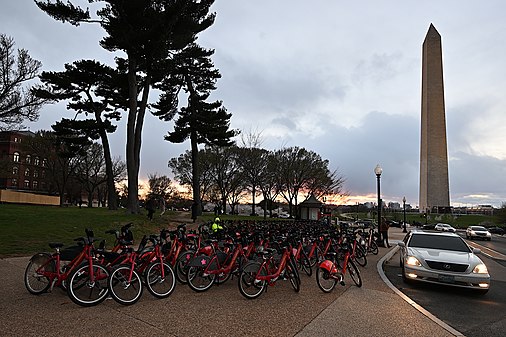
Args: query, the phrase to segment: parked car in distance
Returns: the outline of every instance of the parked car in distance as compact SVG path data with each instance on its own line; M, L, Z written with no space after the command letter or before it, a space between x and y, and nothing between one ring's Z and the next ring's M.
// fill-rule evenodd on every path
M504 235L505 231L505 229L500 227L490 227L489 226L488 231L491 233L495 234Z
M397 244L400 246L400 262L403 280L408 283L415 282L421 282L443 284L457 287L474 289L483 294L489 290L490 284L490 277L487 267L480 258L476 255L482 252L478 249L471 249L464 240L458 235L454 233L444 232L429 232L417 230L413 230L406 235L402 241Z
M387 220L387 224L391 227L394 227L401 228L401 223L393 220Z
M427 230L434 230L435 226L435 224L424 224L422 227L422 229Z
M485 227L481 226L469 226L466 231L466 238L468 239L472 239L479 238L481 239L490 241L491 239L491 234Z
M437 223L434 228L436 230L446 232L450 232L454 233L457 231L451 225L442 223Z

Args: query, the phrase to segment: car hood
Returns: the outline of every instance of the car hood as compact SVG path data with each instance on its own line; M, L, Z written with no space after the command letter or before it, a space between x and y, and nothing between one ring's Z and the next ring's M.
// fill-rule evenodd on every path
M444 262L448 262L462 264L467 264L474 265L481 262L481 261L477 256L470 252L463 252L443 250L436 249L420 248L408 247L408 254L417 257L418 259L435 261Z

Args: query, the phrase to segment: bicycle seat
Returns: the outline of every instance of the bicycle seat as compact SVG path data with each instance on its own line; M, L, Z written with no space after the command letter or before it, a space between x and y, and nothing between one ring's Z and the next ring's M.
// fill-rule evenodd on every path
M57 242L51 242L53 243L49 243L50 248L54 249L63 247L64 245L63 243Z

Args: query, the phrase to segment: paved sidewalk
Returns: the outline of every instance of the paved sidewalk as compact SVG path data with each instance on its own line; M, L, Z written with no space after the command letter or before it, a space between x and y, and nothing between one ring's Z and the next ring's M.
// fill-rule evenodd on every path
M337 286L331 294L325 294L317 287L314 274L311 278L302 274L301 292L296 294L287 282L277 284L256 300L246 300L239 293L236 279L215 287L204 293L194 293L186 286L178 284L174 293L166 300L156 300L146 290L141 300L133 306L124 307L109 299L97 307L83 308L73 304L63 291L56 289L52 293L35 296L28 294L23 283L24 270L28 257L0 259L0 273L2 277L2 286L0 290L0 336L87 336L91 335L110 336L308 336L452 336L461 334L432 319L409 303L387 285L380 275L377 266L381 259L395 248L394 244L403 237L402 230L393 227L390 231L392 249L380 248L379 256L369 255L367 267L361 269L364 286L358 289L349 278L346 287Z
M360 288L353 286L343 295L337 299L300 332L295 336L299 337L308 336L428 336L463 336L459 332L448 326L418 306L400 292L392 289L388 286L389 280L381 278L382 270L382 262L392 256L393 250L397 250L396 243L401 240L405 235L400 228L389 228L389 241L393 248L380 248L380 255L385 255L377 261L378 269L361 269L364 285ZM369 263L374 261L368 254Z

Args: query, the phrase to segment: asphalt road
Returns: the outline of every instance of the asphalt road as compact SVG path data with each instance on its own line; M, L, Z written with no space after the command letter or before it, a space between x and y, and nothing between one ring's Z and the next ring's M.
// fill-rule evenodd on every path
M401 270L399 263L399 255L397 252L390 261L385 264L384 270L391 283L418 304L443 321L468 337L495 337L504 336L506 332L506 261L495 260L483 255L480 256L488 268L491 276L491 286L489 292L484 295L477 294L471 290L438 285L417 283L413 284L407 284L402 281Z

